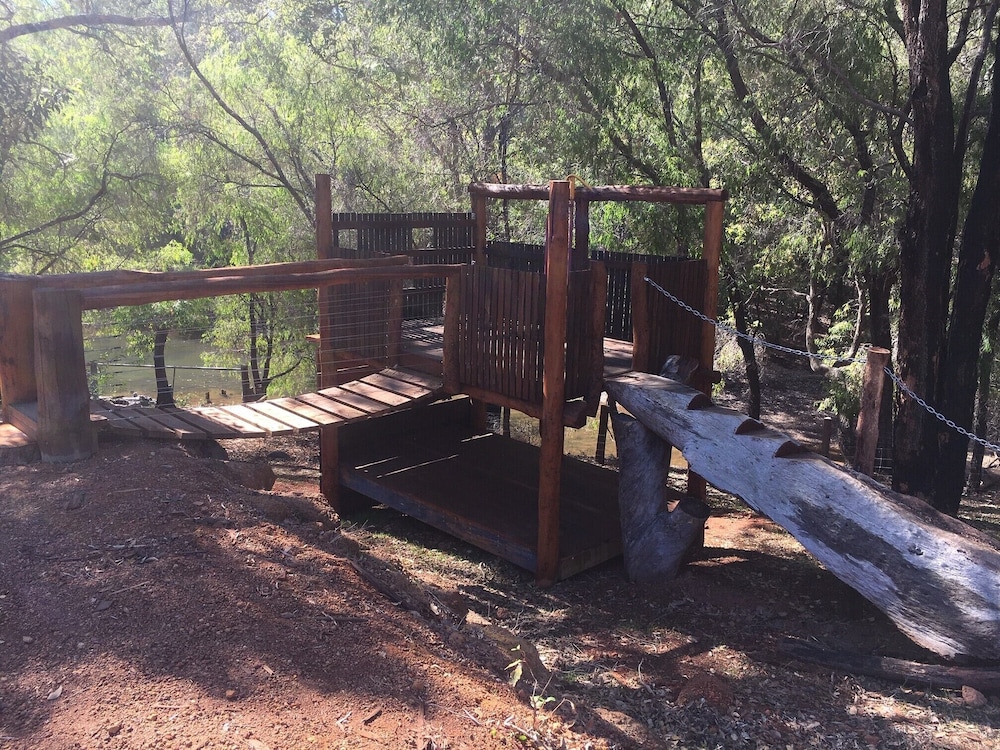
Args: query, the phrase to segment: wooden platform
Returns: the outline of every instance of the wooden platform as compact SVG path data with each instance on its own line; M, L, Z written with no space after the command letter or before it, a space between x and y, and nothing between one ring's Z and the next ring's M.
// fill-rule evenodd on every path
M441 378L401 368L390 368L354 381L313 393L252 403L210 407L164 408L117 407L102 401L92 403L92 416L102 420L102 428L122 434L153 438L193 440L265 437L318 429L323 426L359 420L433 400L442 395Z
M537 561L539 448L491 433L476 433L464 425L461 403L447 402L424 409L379 418L341 430L340 485L422 521L534 573ZM565 457L563 466L560 523L560 560L558 578L565 578L610 559L621 553L621 537L618 519L617 471Z

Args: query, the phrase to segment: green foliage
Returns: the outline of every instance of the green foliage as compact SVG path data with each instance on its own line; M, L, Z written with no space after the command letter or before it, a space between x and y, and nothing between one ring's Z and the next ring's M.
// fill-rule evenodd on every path
M833 413L839 417L842 429L846 428L852 431L857 421L860 409L860 396L864 369L864 365L859 363L853 363L843 368L839 368L827 381L828 392L826 397L816 404L817 410Z

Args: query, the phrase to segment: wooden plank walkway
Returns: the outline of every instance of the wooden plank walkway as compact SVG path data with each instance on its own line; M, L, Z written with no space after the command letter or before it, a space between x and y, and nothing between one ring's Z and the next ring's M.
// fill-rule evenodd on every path
M177 440L227 439L274 436L318 429L324 426L360 420L434 400L443 394L442 378L402 368L389 368L351 382L311 393L253 403L185 408L160 408L118 407L103 401L92 402L92 417L101 420L103 429L131 436Z

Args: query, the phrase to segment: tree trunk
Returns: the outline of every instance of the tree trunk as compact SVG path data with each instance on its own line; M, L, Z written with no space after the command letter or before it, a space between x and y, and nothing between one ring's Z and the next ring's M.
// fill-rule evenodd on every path
M752 418L759 418L761 409L761 391L760 370L753 342L743 337L737 337L737 343L744 357L749 393L747 412ZM736 275L731 269L727 269L726 274L729 279L728 295L733 309L735 328L742 334L749 335L747 305L742 289L738 285Z
M155 332L153 357L156 386L156 407L171 407L175 405L173 389L167 376L165 362L165 347L168 336L168 330L158 328Z
M991 381L996 349L998 328L1000 328L1000 307L991 314L987 328L987 342L980 357L978 390L975 419L975 433L981 438L986 439L990 412L989 400L991 387ZM976 442L973 446L968 485L969 491L978 491L982 484L982 471L985 449L982 443Z
M977 183L964 224L948 331L947 360L942 379L941 411L961 427L971 429L977 384L977 368L982 342L982 335L1000 244L1000 214L996 199L1000 192L1000 94L997 90L1000 83L1000 61L995 58L993 78L992 111L983 149ZM934 491L934 504L937 509L953 515L957 513L964 484L969 439L953 430L948 430L941 433Z
M855 276L855 284L857 295L857 301L858 307L855 319L854 332L852 336L852 341L848 351L845 355L845 359L850 360L856 358L864 336L864 327L865 315L867 304L867 297L865 289L858 278Z
M708 397L689 387L652 375L633 373L606 381L608 395L663 439L681 450L692 468L718 488L734 494L791 532L827 569L882 610L914 642L948 659L1000 661L1000 542L911 498L894 492L808 452L785 436L735 411L715 406Z
M892 331L892 317L890 306L892 291L896 278L895 269L882 269L865 275L869 305L869 321L870 339L873 346L887 349L891 351L893 346Z
M900 236L900 307L898 345L898 370L904 384L929 402L940 403L940 377L948 308L950 269L960 190L954 147L955 123L949 75L947 2L943 0L910 0L903 4L905 39L908 55L913 127L913 154L907 210ZM933 498L939 422L911 399L900 395L895 432L894 488L932 502Z
M815 279L814 273L810 272L809 286L807 296L807 314L805 334L805 350L811 354L817 354L815 339L819 333L821 312L823 307L826 289L820 290ZM810 357L809 362L811 369L815 372L827 372L829 368L815 357Z

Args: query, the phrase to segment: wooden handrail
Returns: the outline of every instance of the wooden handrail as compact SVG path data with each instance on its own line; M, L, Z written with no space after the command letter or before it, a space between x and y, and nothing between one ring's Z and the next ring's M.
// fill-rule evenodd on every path
M119 270L48 275L0 274L0 281L31 281L35 288L86 289L98 287L133 285L149 283L178 281L197 278L213 279L239 277L266 277L279 273L304 273L342 268L395 266L409 264L409 257L405 255L394 255L385 257L361 260L345 259L314 260L246 266L228 266L216 268L159 272L155 271Z
M575 196L577 200L618 202L633 201L664 203L701 204L726 201L728 197L727 191L722 189L648 186L610 185L606 186L588 187L580 186L575 189ZM549 200L549 185L482 183L471 183L468 189L471 196L481 196L502 199L526 199Z
M171 281L158 281L138 284L102 286L82 290L83 309L99 309L130 305L139 305L157 302L259 292L272 292L324 287L342 284L412 279L449 277L457 273L462 266L430 264L416 266L402 265L375 267L369 264L298 273L273 273L267 276L207 277L198 275ZM347 263L358 264L364 261L343 261Z

